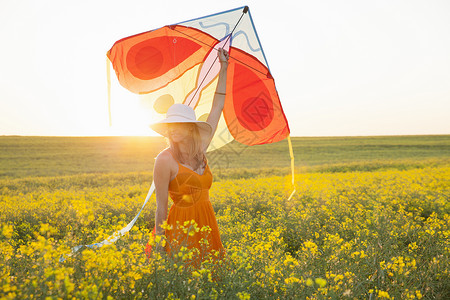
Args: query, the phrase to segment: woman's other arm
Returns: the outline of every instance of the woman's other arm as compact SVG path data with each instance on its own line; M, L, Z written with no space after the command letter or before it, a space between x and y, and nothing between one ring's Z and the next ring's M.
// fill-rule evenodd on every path
M170 169L170 154L162 152L156 157L153 174L153 178L155 185L156 202L155 225L155 231L156 235L164 235L164 229L160 227L167 218L168 202L168 191L171 174Z

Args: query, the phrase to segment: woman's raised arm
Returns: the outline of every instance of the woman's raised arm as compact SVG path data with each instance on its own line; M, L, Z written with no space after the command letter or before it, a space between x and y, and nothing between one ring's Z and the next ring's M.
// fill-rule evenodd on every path
M227 51L222 48L218 48L218 57L221 65L219 73L218 82L215 93L211 110L206 122L210 124L212 128L212 133L210 138L204 146L205 152L208 147L216 130L221 114L223 110L226 93L227 70L228 64L229 55Z

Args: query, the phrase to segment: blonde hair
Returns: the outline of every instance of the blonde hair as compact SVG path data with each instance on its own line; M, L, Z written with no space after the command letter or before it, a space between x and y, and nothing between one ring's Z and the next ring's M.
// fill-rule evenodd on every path
M187 153L188 155L187 160L184 160L181 154L180 148L178 144L173 142L169 135L166 139L167 143L168 141L168 146L173 149L174 154L176 158L180 163L187 164L190 162L194 161L193 169L196 170L202 166L206 166L206 156L202 148L202 142L199 130L196 124L192 123L184 123L191 128L192 128L190 137L189 138Z

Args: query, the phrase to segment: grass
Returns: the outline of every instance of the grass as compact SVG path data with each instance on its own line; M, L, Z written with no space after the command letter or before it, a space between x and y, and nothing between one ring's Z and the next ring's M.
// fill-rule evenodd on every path
M162 138L154 137L28 137L4 136L0 139L0 178L13 178L31 176L52 176L91 173L130 172L151 172L153 168L154 158L166 145ZM373 137L326 137L308 138L296 137L292 138L295 166L298 170L316 169L323 166L329 170L343 168L360 168L367 165L371 168L396 167L407 167L411 164L424 165L450 161L450 135L437 135L435 136L395 136ZM282 141L274 144L249 147L235 142L229 144L218 150L208 153L209 164L215 173L222 177L227 175L236 176L236 173L256 173L263 168L266 173L283 168L290 169L290 159L287 141Z

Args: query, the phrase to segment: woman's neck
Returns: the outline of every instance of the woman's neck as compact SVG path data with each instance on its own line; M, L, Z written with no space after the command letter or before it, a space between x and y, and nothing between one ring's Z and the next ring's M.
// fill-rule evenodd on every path
M170 147L174 153L176 153L181 163L186 165L196 170L202 167L202 163L200 158L198 155L194 155L194 157L192 157L193 153L190 153L189 150L191 146L188 141L182 141L175 144L176 143L171 143ZM176 149L177 151L174 150Z
M183 156L183 158L187 158L188 155L187 146L183 145L182 146L179 142L177 146L179 154ZM175 151L175 146L171 146L172 151Z

